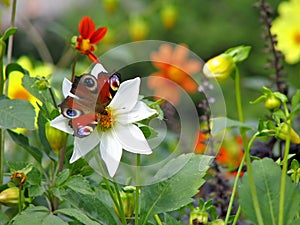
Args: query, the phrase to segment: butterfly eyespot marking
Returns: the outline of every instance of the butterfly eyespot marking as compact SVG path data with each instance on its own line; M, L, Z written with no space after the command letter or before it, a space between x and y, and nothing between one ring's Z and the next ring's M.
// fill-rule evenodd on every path
M81 137L85 137L89 135L93 132L96 125L90 124L92 125L83 126L78 128L77 133L77 135L75 136Z
M70 108L67 108L63 110L62 114L66 117L70 119L73 119L78 117L83 113L79 110Z
M82 77L82 84L92 92L97 92L97 88L98 88L97 84L97 80L94 76L87 74L83 76Z
M112 92L116 92L118 89L120 85L120 75L119 73L115 73L109 78L109 82L110 88L112 91Z

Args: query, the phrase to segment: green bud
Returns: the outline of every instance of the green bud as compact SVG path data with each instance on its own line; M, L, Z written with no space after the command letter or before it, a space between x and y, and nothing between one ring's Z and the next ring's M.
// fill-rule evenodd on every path
M286 140L288 136L288 135L290 135L290 138L291 143L298 144L300 143L300 138L298 134L297 134L293 128L291 128L291 130L290 134L288 132L288 124L286 123L280 123L276 129L276 132L275 137L280 139L282 140Z
M211 59L206 62L203 68L203 72L206 77L210 78L214 78L220 81L227 79L234 71L235 69L235 63L233 60L232 56L228 55L230 54L223 53Z
M37 79L36 80L33 85L40 91L46 90L46 89L50 88L50 85L48 80L47 79L47 78L39 76L35 78Z
M190 214L190 218L189 225L200 224L208 224L208 213L199 209L199 207L195 207L197 208L194 208Z
M131 37L134 41L137 41L144 40L147 35L148 35L149 29L148 25L145 20L140 17L137 16L137 17L132 18L129 25L129 30Z
M16 207L18 205L19 201L19 188L17 187L11 187L6 189L0 193L0 203L6 206L11 207Z
M275 95L271 95L267 97L266 96L265 102L264 104L267 109L273 111L279 109L281 105L281 103L280 99L278 99Z
M211 225L225 225L225 222L223 220L219 219L216 220L211 222Z
M135 201L135 194L136 188L133 186L127 186L123 188L123 189L120 193L122 203L125 216L127 217L125 218L130 218L133 214L134 213ZM114 208L118 216L119 216L119 213L116 206L114 206Z
M65 144L67 140L67 133L66 133L55 128L50 126L50 122L47 122L45 125L45 129L46 137L51 147L56 154L60 151Z

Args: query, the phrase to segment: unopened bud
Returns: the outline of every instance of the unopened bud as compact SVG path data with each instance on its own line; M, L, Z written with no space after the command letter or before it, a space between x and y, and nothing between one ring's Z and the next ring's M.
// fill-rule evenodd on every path
M60 151L65 144L67 140L67 133L61 131L51 126L50 127L50 122L47 122L45 125L45 129L46 137L51 147L56 154Z
M282 140L286 140L288 136L288 135L290 135L290 138L291 143L298 144L300 143L300 138L298 134L297 134L293 128L291 128L290 134L288 132L288 124L286 123L281 123L277 128L275 136L276 137Z
M127 186L123 188L123 189L120 193L122 203L125 216L128 218L132 216L134 212L135 202L134 204L134 199L136 188L133 186ZM119 213L115 205L115 210L119 217Z
M231 55L224 53L223 53L211 59L206 62L203 68L203 72L206 77L211 78L215 78L219 81L225 80L226 79L234 72L235 68L235 63Z
M176 22L177 18L177 11L175 7L173 5L169 4L164 6L161 12L161 17L163 25L168 29L172 29L174 26Z
M134 41L137 41L144 40L147 35L148 35L149 29L148 25L143 19L139 17L134 17L130 22L129 29L131 37Z
M17 187L11 187L6 189L0 193L0 203L6 206L11 207L16 207L18 205L19 201L19 188Z

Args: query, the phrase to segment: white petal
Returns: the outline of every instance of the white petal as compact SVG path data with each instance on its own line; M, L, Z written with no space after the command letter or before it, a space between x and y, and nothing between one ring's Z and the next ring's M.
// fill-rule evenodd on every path
M93 68L90 73L97 78L99 73L103 72L107 73L107 71L103 66L102 64L98 63L93 67Z
M100 150L101 156L105 163L110 176L113 177L115 174L120 162L122 154L122 148L121 144L117 141L115 139L113 135L109 132L104 132L102 135L100 145Z
M70 90L71 91L72 84L68 79L64 78L62 85L62 89L63 95L65 98L71 94Z
M149 146L147 141L142 132L138 127L132 124L128 124L124 125L120 123L116 123L112 130L116 140L122 145L123 149L133 153L146 154L151 154L152 152Z
M136 104L138 99L140 82L140 78L138 76L137 78L125 81L126 82L121 83L119 88L114 97L110 103L108 107L109 107L114 110L115 115L122 113L125 113L131 111L132 109Z
M69 126L69 119L68 119L61 115L58 116L54 119L51 121L50 122L50 126L54 127L55 128L70 134L73 134L74 133L73 129Z
M95 129L94 132L90 135L86 137L82 138L76 137L74 139L74 148L72 156L70 160L70 163L72 163L84 156L90 151L98 144L100 140L98 132Z
M117 115L117 121L123 124L132 123L148 118L156 113L156 110L152 109L145 104L144 102L140 101L138 101L136 105L134 107L130 112Z

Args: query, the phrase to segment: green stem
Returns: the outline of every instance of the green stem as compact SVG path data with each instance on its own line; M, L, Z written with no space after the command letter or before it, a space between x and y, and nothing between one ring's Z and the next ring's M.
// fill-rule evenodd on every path
M119 203L119 214L124 216L124 218L126 218L124 210L124 208L122 200L120 193L119 187L118 186L116 182L114 181L113 180L114 187L117 194L117 198Z
M264 223L262 217L259 203L257 195L256 188L253 178L252 166L251 164L250 153L250 149L256 137L259 133L257 132L250 140L246 150L245 151L248 177L250 186L250 189L252 197L253 205L255 212L258 224L259 225L263 225Z
M72 66L71 83L72 82L73 82L75 78L75 71L76 65L79 55L78 53L77 53L74 58L74 60Z
M241 212L241 208L239 205L239 207L233 221L232 225L236 225L238 221L239 216Z
M140 173L139 169L140 163L140 154L137 154L136 159L137 160L136 163L136 189L135 206L135 225L138 225L139 223L139 206L140 190L139 181Z
M154 217L155 220L158 225L163 225L163 223L161 221L159 216L157 215L159 214L155 214Z
M278 225L283 225L284 223L284 209L285 197L286 179L288 163L288 158L290 146L290 139L291 139L290 135L288 135L285 143L285 147L284 154L282 171L281 178L280 190L279 209L279 214ZM293 119L294 118L289 118L291 119L287 121L288 123L288 133L290 134L291 132L291 126Z
M121 210L121 206L114 193L111 186L110 185L109 180L105 177L106 173L104 169L97 153L96 152L94 156L97 162L97 164L100 170L104 181L111 198L113 201L119 213L120 218L123 224L123 225L127 225L127 223L123 208L123 206ZM118 191L118 190L119 189L115 190Z

